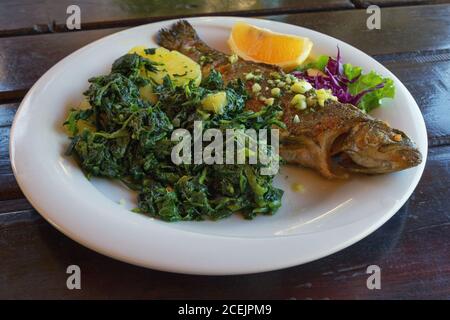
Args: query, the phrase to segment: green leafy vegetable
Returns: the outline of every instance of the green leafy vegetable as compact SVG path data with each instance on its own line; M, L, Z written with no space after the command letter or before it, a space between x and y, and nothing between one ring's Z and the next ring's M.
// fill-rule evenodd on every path
M309 63L304 66L302 66L296 70L301 71L309 69L314 69L321 70L323 71L327 65L330 57L325 55L321 55L314 61Z
M353 79L358 77L356 81L349 83L348 87L349 91L352 95L356 95L362 92L368 92L363 95L358 104L358 107L367 112L369 112L381 105L381 99L386 98L394 98L395 94L395 88L393 80L388 78L384 78L373 71L366 74L361 74L361 67L347 67L347 70L344 64L344 71L349 79ZM370 90L381 85L381 88L371 91Z
M362 68L357 66L352 66L351 64L347 63L343 65L344 73L348 80L352 80L360 76L362 72Z
M282 191L272 186L273 176L260 175L261 165L240 165L172 164L171 151L175 144L170 140L173 129L182 128L192 131L195 120L202 120L204 128L231 129L269 129L274 125L285 127L280 120L281 107L275 104L256 112L243 110L248 96L244 84L238 80L225 85L219 72L212 70L199 87L193 82L177 87L167 75L161 84L152 83L142 70L156 73L158 64L134 54L127 54L114 62L110 74L89 79L90 87L84 94L92 107L86 110L71 110L64 124L72 141L66 153L74 156L88 177L94 176L120 180L130 188L138 192L138 207L134 211L149 215L166 221L220 219L239 212L248 220L259 214L273 214L281 205ZM226 103L221 114L204 111L200 104L206 95L226 91ZM149 84L159 100L153 104L140 96L140 89Z

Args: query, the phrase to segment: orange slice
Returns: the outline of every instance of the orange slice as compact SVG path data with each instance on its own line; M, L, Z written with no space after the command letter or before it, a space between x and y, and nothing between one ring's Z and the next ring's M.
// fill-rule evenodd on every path
M233 27L229 38L228 43L232 51L244 60L248 60L256 62L260 62L277 65L286 70L290 70L303 63L310 54L313 44L310 39L298 36L278 33L273 32L267 29L261 28L242 22L238 22Z

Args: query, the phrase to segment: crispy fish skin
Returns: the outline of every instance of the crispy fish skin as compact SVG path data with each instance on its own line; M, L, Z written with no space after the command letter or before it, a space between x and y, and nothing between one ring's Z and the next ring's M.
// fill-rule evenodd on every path
M282 119L288 128L280 133L280 155L289 163L297 164L317 170L323 176L329 178L347 178L349 172L353 172L369 174L378 174L399 171L419 165L422 160L422 155L408 136L400 130L392 128L384 122L369 116L353 105L327 100L323 107L314 107L314 112L297 110L291 106L290 102L295 93L286 91L278 100L283 109ZM167 49L179 51L202 65L202 73L206 77L212 68L217 69L221 73L225 83L240 78L245 82L249 93L255 81L245 81L245 74L258 70L262 77L258 82L262 89L261 94L270 97L270 86L267 81L274 72L284 76L283 70L275 66L247 61L239 59L232 64L228 55L211 48L200 39L194 29L187 21L181 20L172 25L169 29L161 29L157 36L157 43ZM246 108L257 111L266 105L254 94L247 103ZM297 114L299 121L292 120Z

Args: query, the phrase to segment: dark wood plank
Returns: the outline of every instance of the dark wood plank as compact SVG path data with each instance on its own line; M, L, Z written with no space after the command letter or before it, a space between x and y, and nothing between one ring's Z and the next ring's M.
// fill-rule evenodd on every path
M65 24L68 16L66 12L68 5L79 5L81 12L82 29L86 30L96 28L120 26L128 26L166 19L190 16L209 15L244 15L249 16L254 15L340 9L350 8L354 7L350 0L324 0L320 1L310 0L282 0L278 1L262 0L224 0L220 1L212 0L199 0L166 1L158 0L149 1L135 0L118 1L110 0L100 0L96 1L86 0L73 1L69 0L50 1L44 0L8 0L0 2L0 36L61 31L65 31Z
M7 127L11 126L13 119L19 105L19 103L12 103L10 104L6 104L0 105L0 127Z
M9 167L9 169L10 173L4 173L0 174L0 201L6 200L19 199L24 197L23 193L22 193L12 172L11 171L11 167Z
M34 36L15 37L7 38L0 38L0 64L4 69L0 74L0 98L8 99L22 97L24 94L42 74L58 61L79 48L93 41L112 33L118 31L118 29L106 29L96 31L59 34L53 34Z
M381 8L381 30L367 30L366 21L369 16L365 10L340 11L272 16L266 18L306 27L322 32L342 40L372 55L427 50L448 49L450 45L450 5L437 5L400 7Z
M18 199L4 200L0 201L0 215L4 214L8 215L12 217L16 214L21 212L33 210L33 208L29 202L24 198L20 198Z
M267 18L308 27L334 36L350 43L372 55L389 54L408 51L414 51L446 49L450 48L450 30L449 25L450 5L439 5L435 6L408 7L404 8L389 8L383 9L382 22L382 30L367 31L365 20L367 16L364 10L359 10L313 13L307 13L292 15L271 16ZM0 65L4 66L4 72L0 73L0 101L20 98L42 74L58 61L72 52L92 41L123 29L115 28L91 31L5 38L0 38ZM433 37L417 37L416 34L433 34ZM346 27L335 27L341 25L342 21L346 21Z
M392 299L420 299L431 298L448 299L450 295L450 217L447 206L450 195L450 177L448 166L450 159L450 146L431 149L424 175L417 189L410 199L390 221L364 240L334 255L305 265L274 272L242 276L210 277L190 276L153 271L125 264L97 254L68 239L43 220L35 211L26 209L24 203L17 203L17 214L0 214L0 298L133 298L160 299L169 298L298 299L373 299L377 298ZM82 271L82 290L69 290L65 289L67 265L78 264ZM382 271L381 280L383 290L367 290L366 285L366 267L373 264L380 266Z
M2 200L15 199L23 197L23 195L18 185L12 172L9 156L9 140L10 126L4 126L0 128L0 201ZM6 117L2 117L2 110L4 106L0 104L0 121L5 122L10 122L11 116Z
M6 126L7 127L0 127L0 175L4 174L8 174L11 173L11 168L9 164L9 143L10 127ZM0 185L2 184L0 181Z
M418 5L435 4L439 4L450 3L450 1L448 0L353 0L353 2L357 8L361 7L365 8L371 5L377 5L381 7L394 6Z

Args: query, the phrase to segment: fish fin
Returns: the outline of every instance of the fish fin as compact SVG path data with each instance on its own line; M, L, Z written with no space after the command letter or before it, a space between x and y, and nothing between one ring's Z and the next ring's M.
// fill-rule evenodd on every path
M180 20L172 25L170 28L164 28L159 31L156 38L156 42L161 46L167 49L172 50L177 50L181 48L181 46L187 42L195 42L200 40L195 30L190 23L185 20Z

